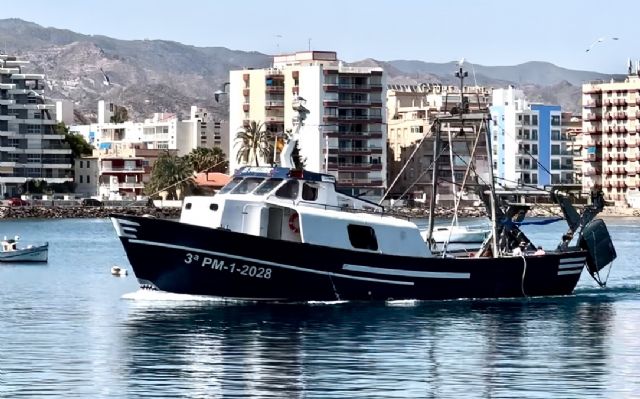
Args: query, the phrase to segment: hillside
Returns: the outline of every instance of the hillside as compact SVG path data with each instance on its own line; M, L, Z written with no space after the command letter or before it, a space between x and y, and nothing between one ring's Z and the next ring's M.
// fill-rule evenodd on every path
M213 113L225 118L227 106L226 102L216 103L212 95L228 78L229 70L251 67L259 68L269 66L271 57L257 52L236 51L221 47L197 47L170 41L156 40L120 40L98 35L85 35L67 30L47 27L17 19L2 19L0 23L0 43L6 44L6 51L32 63L27 70L46 74L48 87L47 97L60 98L73 100L80 115L94 119L99 98L114 101L128 107L133 118L147 117L153 112L173 112L184 115L190 106L196 104L209 108ZM467 64L471 79L479 84L500 87L512 84L523 88L532 100L560 104L568 110L577 112L580 108L580 83L595 79L607 79L612 76L594 72L569 70L544 62L529 62L512 66L488 66ZM456 63L434 63L406 60L381 61L366 59L350 65L381 66L387 71L389 82L413 84L427 82L456 83L453 76ZM111 84L105 86L101 68L108 75Z

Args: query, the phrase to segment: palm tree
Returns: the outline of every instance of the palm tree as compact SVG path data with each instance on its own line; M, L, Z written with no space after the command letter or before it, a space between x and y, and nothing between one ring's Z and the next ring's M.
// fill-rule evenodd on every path
M163 152L158 158L154 164L151 173L151 178L149 183L145 188L148 195L154 195L165 190L168 194L168 199L180 199L180 197L191 192L194 184L193 177L193 171L187 157L179 157L168 152Z
M239 146L237 154L237 161L240 163L249 164L249 158L252 156L256 166L259 166L259 156L264 160L270 160L273 149L273 138L271 133L266 130L264 123L252 121L245 127L237 133L235 140L236 141L235 146Z
M188 161L195 173L206 172L218 172L223 173L226 171L228 162L226 160L226 156L221 148L217 147L210 148L198 147L200 148L193 149L187 156Z

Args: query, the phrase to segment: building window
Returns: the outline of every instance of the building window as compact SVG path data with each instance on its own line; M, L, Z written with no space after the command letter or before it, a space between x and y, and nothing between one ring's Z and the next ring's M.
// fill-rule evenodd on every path
M538 125L538 116L536 115L532 115L532 125Z
M552 115L551 118L551 125L554 126L559 126L560 124L560 116L558 115Z
M378 246L376 237L375 232L373 228L369 226L350 224L347 227L349 239L351 244L354 248L361 249L376 251L378 250Z
M40 134L41 132L41 125L27 125L27 134Z
M80 175L79 178L79 183L81 183L82 185L83 181L83 175Z
M90 183L90 175L87 175L86 178L86 183Z
M83 162L82 159L79 163L79 168L83 168Z

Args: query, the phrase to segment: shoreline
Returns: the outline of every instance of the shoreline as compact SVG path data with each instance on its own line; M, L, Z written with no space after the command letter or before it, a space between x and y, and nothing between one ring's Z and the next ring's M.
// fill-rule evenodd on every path
M19 207L1 206L0 211L0 219L24 219L28 218L41 219L86 218L106 218L115 213L140 216L149 215L160 218L176 218L180 216L181 208L177 207L87 207L77 206L69 207L47 206L31 206ZM384 213L389 215L404 218L425 218L429 216L429 210L422 208L395 208ZM610 207L605 209L597 216L602 217L615 217L640 218L640 209ZM563 216L558 206L546 205L538 205L527 213L527 217L552 217ZM458 216L462 218L488 218L485 207L465 207L459 209ZM449 208L437 207L434 212L435 218L453 218L453 210Z
M82 218L106 218L115 213L139 216L147 215L151 215L158 218L177 218L180 214L181 208L174 208L128 207L89 207L75 206L71 207L43 206L33 206L13 207L5 206L0 208L0 219L59 219Z

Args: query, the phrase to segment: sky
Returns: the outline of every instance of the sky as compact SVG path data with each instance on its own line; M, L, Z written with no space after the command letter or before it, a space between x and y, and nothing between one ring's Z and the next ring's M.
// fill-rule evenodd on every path
M155 39L170 40L201 47L226 47L231 49L274 54L312 49L337 51L340 59L349 62L370 58L385 61L399 59L444 62L465 58L470 63L486 65L513 65L529 61L547 61L566 68L612 73L625 73L628 58L640 60L640 2L629 0L608 1L584 0L536 0L524 2L515 0L459 0L455 1L411 0L326 0L322 1L296 0L261 1L257 0L214 1L198 0L112 0L99 2L88 0L30 0L27 6L0 7L0 18L19 18L45 26L66 29L85 34L98 34L126 40ZM585 52L599 38L606 38Z

